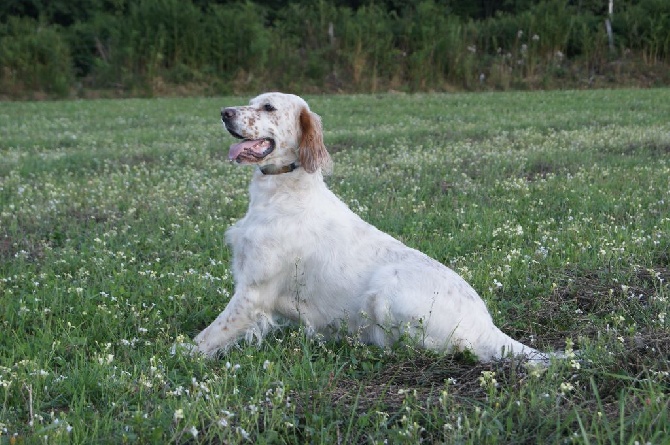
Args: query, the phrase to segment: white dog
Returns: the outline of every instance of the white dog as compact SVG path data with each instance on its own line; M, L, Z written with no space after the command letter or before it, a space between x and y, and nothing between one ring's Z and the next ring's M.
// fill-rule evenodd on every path
M280 319L303 323L309 331L329 337L346 330L365 342L387 347L402 338L415 339L419 346L440 351L469 348L484 362L512 354L542 355L508 336L495 326L484 302L470 285L452 270L363 221L327 188L322 175L330 169L330 157L324 146L320 119L299 96L267 92L251 100L249 105L222 109L221 116L225 127L233 136L243 140L230 147L229 158L237 163L257 166L250 187L250 202L247 214L226 231L226 239L233 251L234 295L223 312L193 340L198 351L210 356L244 338L262 338Z

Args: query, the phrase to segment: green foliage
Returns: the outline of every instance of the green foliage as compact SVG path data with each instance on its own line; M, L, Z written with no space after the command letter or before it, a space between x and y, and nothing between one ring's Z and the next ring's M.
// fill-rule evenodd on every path
M239 71L261 73L268 69L268 59L272 50L272 31L265 27L265 11L251 2L238 2L228 5L212 5L204 24L203 40L208 46L208 51L200 64L214 64L209 67L221 75L237 75Z
M442 0L355 2L328 0L290 2L235 0L227 2L164 0L142 0L86 3L50 2L0 8L0 17L6 17L0 36L4 43L2 93L20 98L27 89L64 95L76 85L76 94L85 94L88 89L116 90L133 94L164 94L181 85L185 91L217 93L279 89L313 91L445 90L456 89L480 90L633 83L636 75L646 81L650 76L648 66L660 65L652 80L661 84L669 80L663 68L670 60L670 9L664 0L621 1L612 15L615 47L610 50L604 22L610 18L599 1L535 0L508 2L491 1L478 3ZM50 75L31 74L28 60L36 60ZM22 73L29 73L27 84Z
M340 57L340 64L346 68L355 88L364 91L376 91L379 87L379 79L392 79L402 76L402 58L404 54L397 49L394 34L395 28L398 23L397 17L372 4L367 7L363 7L354 12L351 17L343 17L338 24L342 37L338 53Z
M68 93L73 77L70 51L58 27L52 26L29 19L22 19L11 17L6 24L0 24L0 95L19 94L32 91L44 91L58 96L62 96Z
M619 44L627 48L642 51L646 62L652 64L667 58L670 52L670 3L660 0L643 0L638 3L626 7L622 14L616 14L613 23L614 28L620 36Z
M407 60L408 78L415 83L414 89L422 90L438 85L445 81L464 84L462 86L468 88L476 78L475 55L472 45L468 43L470 36L468 32L471 28L461 23L459 19L454 16L445 15L440 7L431 0L426 0L418 4L415 11L403 18L403 33L402 37L404 53L408 55Z

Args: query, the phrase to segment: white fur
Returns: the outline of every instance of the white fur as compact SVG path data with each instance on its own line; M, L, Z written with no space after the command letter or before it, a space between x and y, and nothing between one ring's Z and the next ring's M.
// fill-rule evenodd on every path
M363 221L327 188L321 172L330 162L324 147L303 147L306 137L300 116L309 111L306 101L296 96L277 93L267 93L251 100L249 106L232 108L236 118L227 124L238 134L251 139L270 137L275 139L276 149L257 163L259 167L280 167L300 160L302 150L313 150L321 156L312 174L302 167L288 173L265 175L257 168L250 185L250 203L246 215L226 231L226 240L233 250L234 295L223 312L194 339L197 350L210 356L244 338L261 338L281 319L304 324L308 330L330 337L345 328L349 333L359 335L361 341L383 346L391 345L401 337L414 338L419 346L440 351L469 348L483 361L499 358L510 353L540 355L537 351L512 339L495 326L485 304L472 287L454 271ZM307 130L319 133L310 137L320 140L320 120L310 111ZM271 104L277 111L265 111L265 104Z

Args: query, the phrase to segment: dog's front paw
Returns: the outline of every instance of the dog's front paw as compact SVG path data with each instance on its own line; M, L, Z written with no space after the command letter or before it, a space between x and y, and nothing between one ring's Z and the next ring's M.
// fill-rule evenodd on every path
M190 340L186 339L184 335L178 335L175 342L172 346L170 350L171 355L180 354L193 357L202 356L211 357L212 355L203 350L196 340Z
M172 346L170 351L171 355L180 354L193 357L215 358L217 355L218 349L208 349L205 343L199 342L198 343L197 338L192 341L185 340L183 336L178 336L175 343Z
M172 345L172 346L170 351L171 355L175 355L179 353L186 355L195 355L199 353L198 349L194 344L188 343L176 343Z

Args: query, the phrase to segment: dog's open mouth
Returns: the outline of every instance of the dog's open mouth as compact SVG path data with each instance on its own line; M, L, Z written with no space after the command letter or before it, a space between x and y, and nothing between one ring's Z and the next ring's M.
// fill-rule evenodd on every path
M259 139L243 139L241 142L231 145L229 151L229 159L239 162L247 161L248 162L256 162L261 160L270 154L275 149L275 143L273 139L269 138L263 138ZM238 133L232 135L239 137Z

